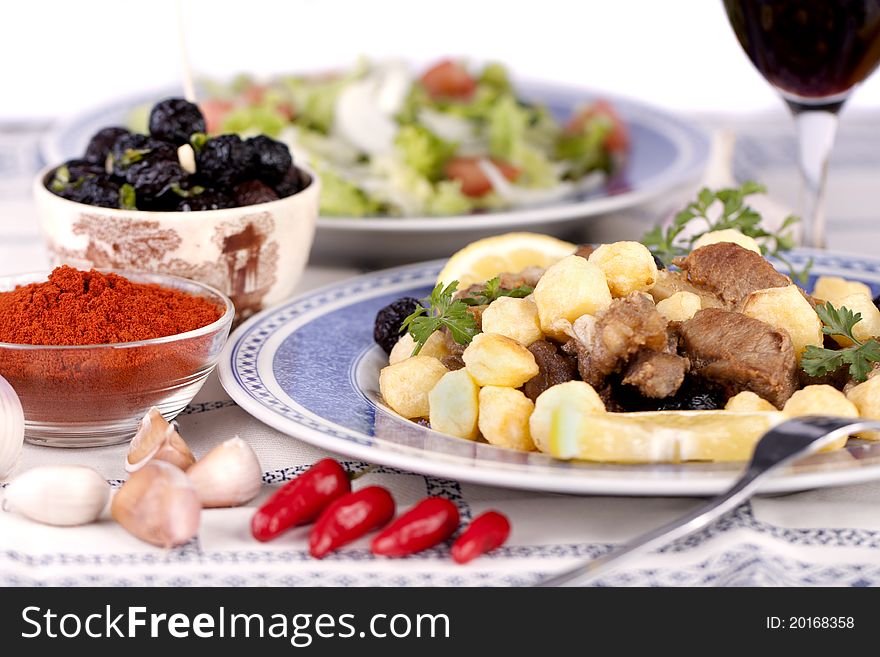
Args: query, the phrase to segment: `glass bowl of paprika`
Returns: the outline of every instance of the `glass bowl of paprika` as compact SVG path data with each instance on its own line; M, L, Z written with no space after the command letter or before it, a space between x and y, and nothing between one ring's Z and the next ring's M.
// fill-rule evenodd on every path
M170 275L137 272L97 270L81 271L64 265L49 272L0 277L0 375L7 379L21 400L25 418L25 439L32 443L60 447L90 447L123 443L133 438L140 420L153 405L168 419L175 417L191 401L215 366L236 312L229 297L202 283Z

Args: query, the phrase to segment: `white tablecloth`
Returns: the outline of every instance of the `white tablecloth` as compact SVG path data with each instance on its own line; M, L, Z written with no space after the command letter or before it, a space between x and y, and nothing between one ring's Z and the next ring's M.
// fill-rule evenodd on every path
M451 586L527 584L676 517L701 502L695 499L574 497L489 488L380 468L356 481L356 486L380 484L389 488L402 508L429 494L447 495L459 505L465 521L490 508L502 511L512 520L513 531L507 546L464 567L452 563L445 547L401 560L374 559L364 539L319 562L307 554L307 529L295 529L272 543L260 544L249 536L249 519L254 507L280 482L289 479L327 453L264 426L234 405L213 376L179 419L182 433L198 457L236 433L250 442L261 460L267 484L261 497L245 508L204 511L198 538L184 547L165 551L137 541L109 519L84 527L60 529L40 525L0 512L0 585L446 585ZM783 496L756 498L704 532L637 561L601 581L606 584L673 585L880 585L880 482ZM869 122L844 124L832 171L831 246L856 251L874 251L877 243L876 210L873 194L880 164L880 139ZM28 176L35 166L34 133L0 130L0 274L37 269L45 264L28 193ZM791 129L784 124L748 121L733 168L778 185L783 198L794 190L791 160L778 156L792 153ZM87 464L97 469L116 486L123 480L125 447L61 450L27 445L19 469L46 463ZM309 268L299 288L303 290L357 273L347 269Z

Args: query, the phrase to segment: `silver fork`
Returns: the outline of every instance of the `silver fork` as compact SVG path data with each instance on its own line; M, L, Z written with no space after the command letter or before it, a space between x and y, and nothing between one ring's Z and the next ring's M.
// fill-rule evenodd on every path
M813 452L843 436L867 429L880 429L880 422L864 419L821 416L806 416L788 420L767 431L759 440L747 469L729 490L680 518L636 538L629 544L537 583L537 586L547 587L584 585L636 556L654 550L703 528L749 499L755 492L761 480L773 471L799 457Z

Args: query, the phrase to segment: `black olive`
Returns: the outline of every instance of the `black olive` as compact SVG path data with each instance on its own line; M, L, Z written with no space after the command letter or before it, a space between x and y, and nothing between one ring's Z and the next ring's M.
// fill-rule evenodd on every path
M74 159L64 163L68 171L70 180L75 181L81 178L98 175L105 175L106 173L103 163L99 164L83 159Z
M92 136L89 142L84 155L84 160L97 164L103 167L105 163L107 156L114 144L119 138L130 134L130 131L122 127L107 127L100 130Z
M875 297L874 296L873 301L874 305L879 309L880 309L880 295L879 295Z
M253 205L278 200L279 196L273 189L264 183L258 180L251 180L238 184L234 189L234 196L237 206L244 206Z
M618 385L614 387L612 394L614 401L626 411L632 412L641 411L700 410L713 410L721 408L725 405L727 397L723 392L696 379L688 378L674 396L658 399L646 397L640 394L637 388L627 385Z
M193 133L206 133L206 125L205 120L198 106L182 98L169 98L159 102L152 108L149 118L149 132L155 138L178 145L188 143Z
M657 255L653 254L652 255L652 256L657 267L659 271L660 270L666 269L666 265L664 263Z
M308 174L299 170L292 165L281 181L275 185L275 190L279 197L284 198L292 195L300 191L308 185L309 181Z
M180 183L187 175L176 160L164 159L155 160L149 156L128 167L126 171L126 181L134 187L138 198L144 200L155 199L169 190L171 185Z
M247 145L251 149L252 159L252 168L257 178L270 185L275 185L283 180L292 166L293 160L287 145L263 135L246 140Z
M87 177L83 179L73 187L70 194L67 198L82 203L94 206L112 208L120 208L119 185L106 174Z
M218 191L209 189L200 194L181 199L177 205L176 210L185 212L192 211L202 211L222 209L235 207L235 202L233 198Z
M415 311L419 304L417 299L410 297L403 297L380 309L376 316L373 335L375 341L388 355L401 336L400 330L404 320Z
M215 187L224 188L230 188L236 184L251 177L251 148L236 135L229 134L208 139L196 153L196 164L198 176Z
M114 143L109 155L112 172L116 177L125 178L129 167L148 159L153 162L157 162L161 160L178 162L176 150L172 145L140 134L129 134L121 137Z

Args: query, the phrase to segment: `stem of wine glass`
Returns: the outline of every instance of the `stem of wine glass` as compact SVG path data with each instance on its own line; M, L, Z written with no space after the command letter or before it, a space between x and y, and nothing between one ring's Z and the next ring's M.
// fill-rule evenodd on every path
M792 107L798 135L799 149L799 163L804 183L803 198L803 209L801 233L801 244L808 247L825 248L826 244L825 227L825 196L828 161L834 142L838 124L838 117L836 111L819 110L808 110Z

